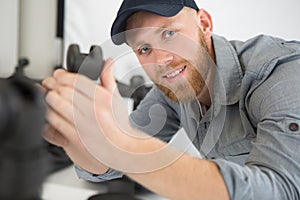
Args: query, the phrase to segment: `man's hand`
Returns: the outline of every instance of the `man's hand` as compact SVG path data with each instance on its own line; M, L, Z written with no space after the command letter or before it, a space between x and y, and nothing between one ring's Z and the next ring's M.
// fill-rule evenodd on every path
M78 131L78 126L83 127L84 131L91 132L90 128L84 128L87 127L93 127L92 123L96 124L94 106L94 93L97 89L98 86L91 80L81 75L72 73L62 70L58 70L54 72L53 76L45 79L42 83L44 87L48 90L46 97L46 101L48 105L48 112L46 118L49 124L45 126L44 138L49 142L55 145L63 147L66 152L75 164L88 171L95 174L100 174L105 173L109 168L103 164L93 156L90 153L86 148L82 141L79 131L83 131L82 128ZM110 65L112 60L108 60L105 65L103 77L113 77L112 72L113 74L112 68ZM109 91L114 90L116 86L112 86L111 84L107 85L107 82L112 80L107 80L107 78L102 78L103 87ZM110 92L106 92L109 100L111 97ZM78 120L83 118L87 120L80 120L80 126ZM99 141L99 145L101 145L101 141Z

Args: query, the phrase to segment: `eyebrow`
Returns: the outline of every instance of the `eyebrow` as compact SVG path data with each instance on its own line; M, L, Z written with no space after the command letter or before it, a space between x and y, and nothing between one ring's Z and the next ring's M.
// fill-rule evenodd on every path
M154 28L158 29L154 31L154 34L159 34L159 33L163 31L161 30L165 30L171 27L174 27L174 24L176 24L176 21L172 21L172 22L168 24L164 24L159 27L147 27L150 28ZM147 44L147 42L143 40L141 40L137 42L132 44L133 49L139 49L137 48L143 44Z

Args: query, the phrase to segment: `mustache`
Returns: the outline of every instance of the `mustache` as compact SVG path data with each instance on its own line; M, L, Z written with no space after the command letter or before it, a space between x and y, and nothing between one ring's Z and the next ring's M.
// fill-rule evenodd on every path
M176 68L180 66L193 66L193 63L192 62L187 60L188 59L181 59L180 61L174 62L171 63L166 66L168 68L172 69Z

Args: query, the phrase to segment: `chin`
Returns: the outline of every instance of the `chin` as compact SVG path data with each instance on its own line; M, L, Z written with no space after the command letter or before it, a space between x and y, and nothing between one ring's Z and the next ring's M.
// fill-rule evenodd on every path
M197 97L194 92L186 93L182 94L184 93L176 94L169 90L168 91L164 90L161 90L164 92L165 96L166 96L171 100L176 103L184 103L197 98Z

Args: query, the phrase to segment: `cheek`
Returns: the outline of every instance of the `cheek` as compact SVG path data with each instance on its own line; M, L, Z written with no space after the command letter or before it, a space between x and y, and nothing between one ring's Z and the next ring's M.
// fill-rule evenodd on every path
M150 78L151 79L153 79L155 76L156 72L155 71L155 67L154 66L149 64L147 65L144 64L142 65L144 70L146 73Z
M159 83L160 82L159 79L161 77L160 73L157 69L159 68L153 64L152 65L150 64L146 65L143 65L143 69L147 75L151 80L151 81L155 83Z
M197 50L198 49L199 49L198 37L194 37L192 38L191 36L179 33L174 40L175 41L171 41L163 45L163 48L167 51L171 52L174 56L175 57L187 60L191 60L191 59L195 58Z
M156 72L155 71L156 68L155 65L151 59L150 60L148 56L147 58L145 57L146 58L140 57L138 57L139 62L141 65L146 74L150 77L151 80L152 78Z

